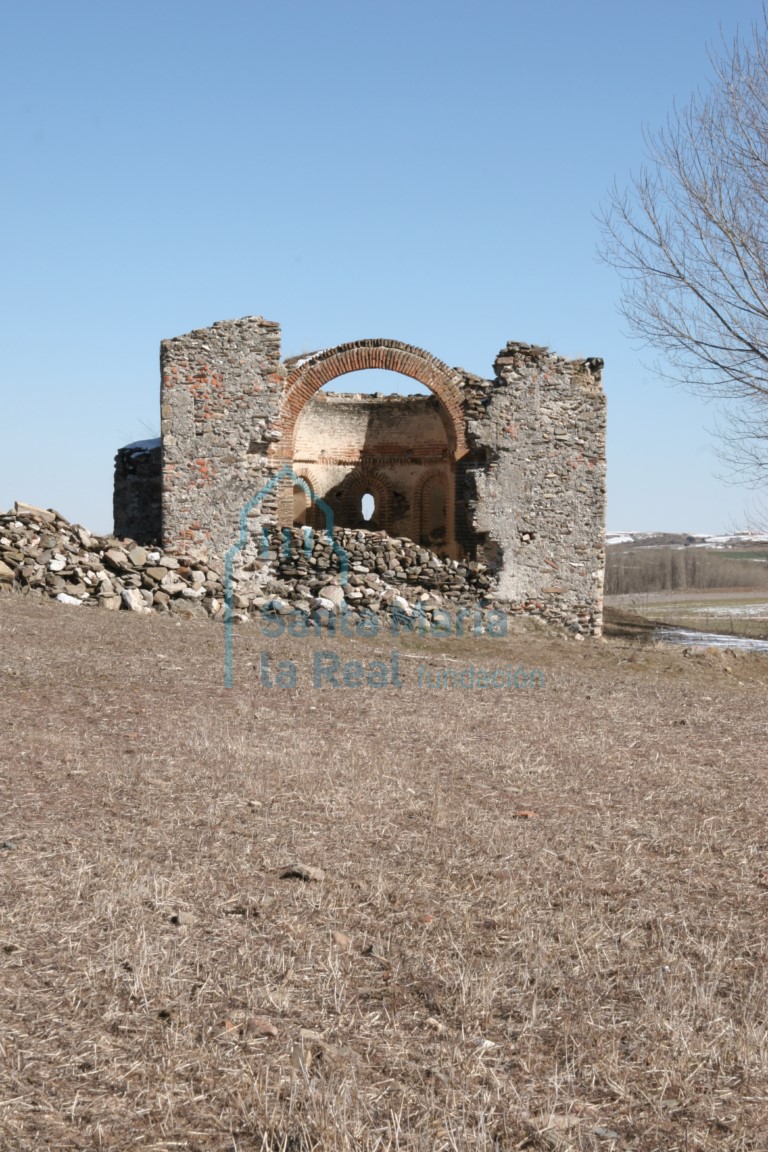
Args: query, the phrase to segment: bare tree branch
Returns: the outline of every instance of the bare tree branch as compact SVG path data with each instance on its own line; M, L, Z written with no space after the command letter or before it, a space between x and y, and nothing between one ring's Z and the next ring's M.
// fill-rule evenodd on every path
M646 162L624 191L615 186L602 216L603 236L600 256L620 272L623 280L622 311L634 335L663 354L662 376L699 394L729 402L730 407L720 434L725 457L740 480L760 485L768 483L768 18L765 7L746 44L738 39L712 60L715 78L706 93L696 93L682 110L674 108L662 130L646 136Z

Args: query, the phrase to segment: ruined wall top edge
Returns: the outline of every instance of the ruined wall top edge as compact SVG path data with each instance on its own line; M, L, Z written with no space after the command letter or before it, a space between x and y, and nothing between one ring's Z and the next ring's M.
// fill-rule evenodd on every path
M600 385L604 360L598 357L570 358L553 353L545 346L533 345L523 342L510 340L499 352L494 362L494 370L498 375L521 366L547 368L567 373L572 376L582 378L586 384Z
M209 337L213 334L221 334L222 331L250 328L280 330L279 322L269 320L261 316L247 316L236 319L216 321L211 326L192 330L186 333L162 340L160 345L168 345L185 342L191 340L202 340Z
M413 393L409 394L401 393L384 394L380 393L338 392L339 393L319 391L312 398L309 403L342 407L350 404L357 408L368 405L375 407L393 406L406 404L420 407L436 407L439 402L435 394Z
M161 341L161 357L186 359L188 353L210 341L213 347L226 348L231 355L238 343L247 348L251 343L249 336L254 338L253 352L259 346L266 353L273 369L281 374L289 387L317 364L352 349L384 347L411 353L440 370L460 391L492 386L493 377L481 377L459 367L451 368L425 350L399 341L382 338L367 338L280 360L280 324L260 316L245 316L237 319L216 321L208 327L195 330ZM497 382L534 373L541 375L551 373L566 376L589 392L601 392L604 361L600 357L569 358L553 353L545 346L510 339L499 352L493 364L493 372Z

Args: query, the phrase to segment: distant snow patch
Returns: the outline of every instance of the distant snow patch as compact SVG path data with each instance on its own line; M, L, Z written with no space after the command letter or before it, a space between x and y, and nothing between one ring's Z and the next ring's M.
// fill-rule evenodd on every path
M768 542L768 536L758 533L747 532L734 534L706 536L704 541L708 544L751 544L764 543Z
M739 545L762 544L768 543L768 535L757 532L749 532L711 535L705 534L694 534L654 532L636 532L632 533L606 532L606 545L634 543L645 547L662 548L675 548L690 547L717 548ZM686 544L660 542L655 539L666 535L687 535ZM644 545L643 541L651 539L657 541L649 545Z

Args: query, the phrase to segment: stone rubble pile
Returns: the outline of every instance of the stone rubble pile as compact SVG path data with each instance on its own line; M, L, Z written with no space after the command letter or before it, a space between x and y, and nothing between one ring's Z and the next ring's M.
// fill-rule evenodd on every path
M260 547L251 546L233 565L232 594L233 619L244 624L252 612L283 613L298 611L322 620L341 610L354 615L364 610L386 616L416 616L427 625L437 612L494 607L493 581L484 564L444 559L408 540L360 530L336 529L333 544L324 533L272 529ZM144 613L167 612L183 617L226 618L224 563L197 548L176 556L112 536L96 536L51 510L18 503L0 518L0 586L73 604Z

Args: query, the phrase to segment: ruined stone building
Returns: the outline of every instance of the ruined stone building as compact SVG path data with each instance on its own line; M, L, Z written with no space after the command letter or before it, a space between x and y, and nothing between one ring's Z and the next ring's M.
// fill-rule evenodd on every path
M517 608L566 623L579 621L595 634L601 627L604 556L605 466L605 404L599 359L566 360L541 347L510 341L495 359L493 377L486 379L447 365L421 349L384 338L364 340L281 361L279 325L259 317L245 317L164 341L161 346L161 440L129 445L117 452L115 482L115 534L181 551L200 545L222 557L238 538L241 509L250 502L248 526L334 525L406 537L445 557L483 560L495 575L498 598ZM373 367L398 372L425 385L431 395L368 395L322 392L323 386L341 375Z

